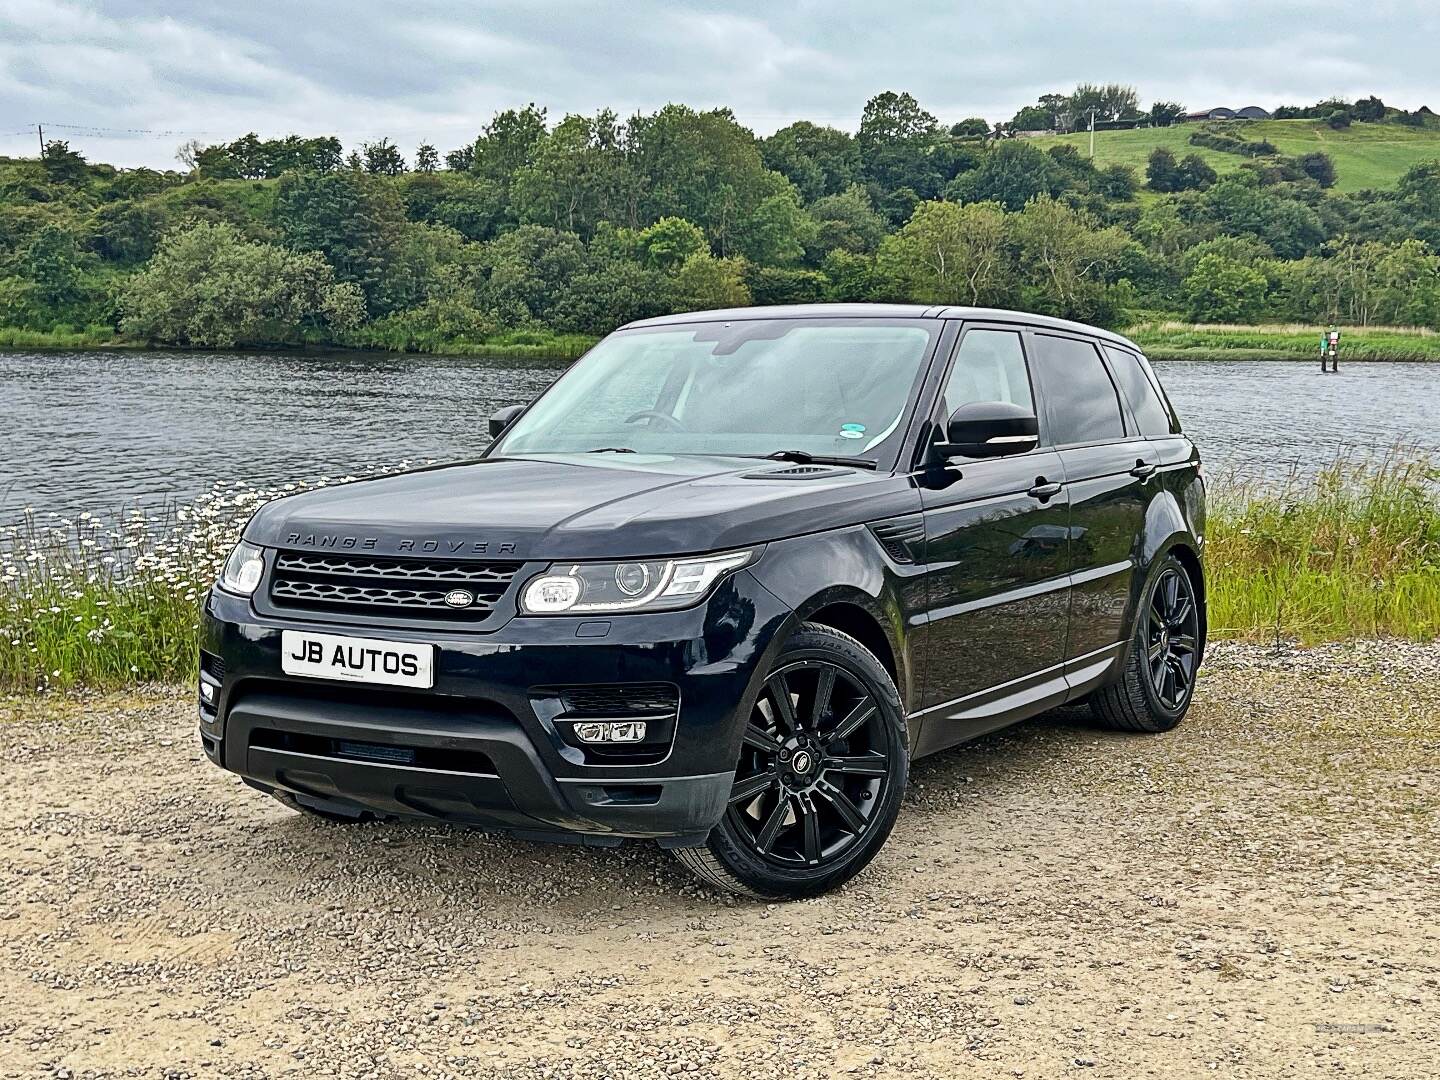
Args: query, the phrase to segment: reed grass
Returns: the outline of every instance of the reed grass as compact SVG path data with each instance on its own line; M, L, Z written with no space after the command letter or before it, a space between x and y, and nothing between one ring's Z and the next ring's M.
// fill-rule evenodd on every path
M1311 642L1385 635L1426 641L1440 636L1440 468L1423 456L1396 453L1378 460L1340 461L1316 474L1295 475L1278 484L1219 477L1211 486L1206 553L1211 637ZM278 496L344 479L323 478L267 491L239 483L218 487L194 503L102 516L27 515L19 525L0 530L0 688L44 690L80 686L103 688L139 683L187 681L195 677L196 637L202 600L245 521L260 504Z
M1294 639L1307 643L1348 638L1388 636L1428 641L1440 635L1440 470L1429 458L1394 454L1375 460L1341 460L1311 476L1293 475L1279 485L1223 478L1212 487L1206 554L1212 636L1276 641Z

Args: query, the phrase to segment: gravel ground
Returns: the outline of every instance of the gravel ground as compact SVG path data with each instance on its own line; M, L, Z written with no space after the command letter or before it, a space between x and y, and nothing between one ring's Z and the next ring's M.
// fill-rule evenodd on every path
M200 759L187 690L90 697L0 698L0 1077L298 1077L857 1077L1440 1076L1440 800L1439 647L1371 643L1304 651L1217 646L1187 724L1166 737L1117 736L1061 713L916 764L907 805L890 843L866 874L834 896L786 906L734 900L696 884L652 846L597 851L536 845L425 825L330 827L295 816Z

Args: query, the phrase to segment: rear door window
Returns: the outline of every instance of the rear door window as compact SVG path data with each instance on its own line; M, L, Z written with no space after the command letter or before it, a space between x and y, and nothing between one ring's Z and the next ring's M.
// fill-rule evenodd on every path
M1143 368L1138 356L1128 350L1105 346L1105 351L1110 361L1111 369L1115 376L1143 435L1152 438L1162 438L1172 433L1172 418L1153 383Z
M1045 400L1050 424L1050 442L1057 446L1095 443L1121 439L1125 436L1123 413L1118 392L1096 347L1086 340L1035 333L1033 362Z

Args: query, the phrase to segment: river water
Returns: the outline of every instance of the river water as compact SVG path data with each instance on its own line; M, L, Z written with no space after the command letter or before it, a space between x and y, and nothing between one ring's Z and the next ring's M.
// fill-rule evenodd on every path
M113 511L129 504L189 499L220 481L243 479L259 486L337 476L375 465L471 458L487 443L486 420L501 405L529 401L559 375L564 366L545 362L379 354L234 354L155 352L0 352L0 523L17 521L27 506L39 514ZM1333 460L1338 454L1381 453L1401 442L1440 453L1440 364L1348 364L1339 375L1322 375L1309 363L1215 361L1164 362L1156 367L1187 428L1213 470L1276 476Z

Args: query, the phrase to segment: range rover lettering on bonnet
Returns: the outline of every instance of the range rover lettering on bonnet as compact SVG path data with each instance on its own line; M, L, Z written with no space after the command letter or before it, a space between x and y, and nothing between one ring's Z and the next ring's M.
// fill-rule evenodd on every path
M515 554L516 546L513 542L494 543L486 540L475 541L460 539L403 539L395 543L394 550L398 553L411 552L457 554ZM286 546L309 548L345 550L377 550L380 541L378 537L292 532L286 535Z

